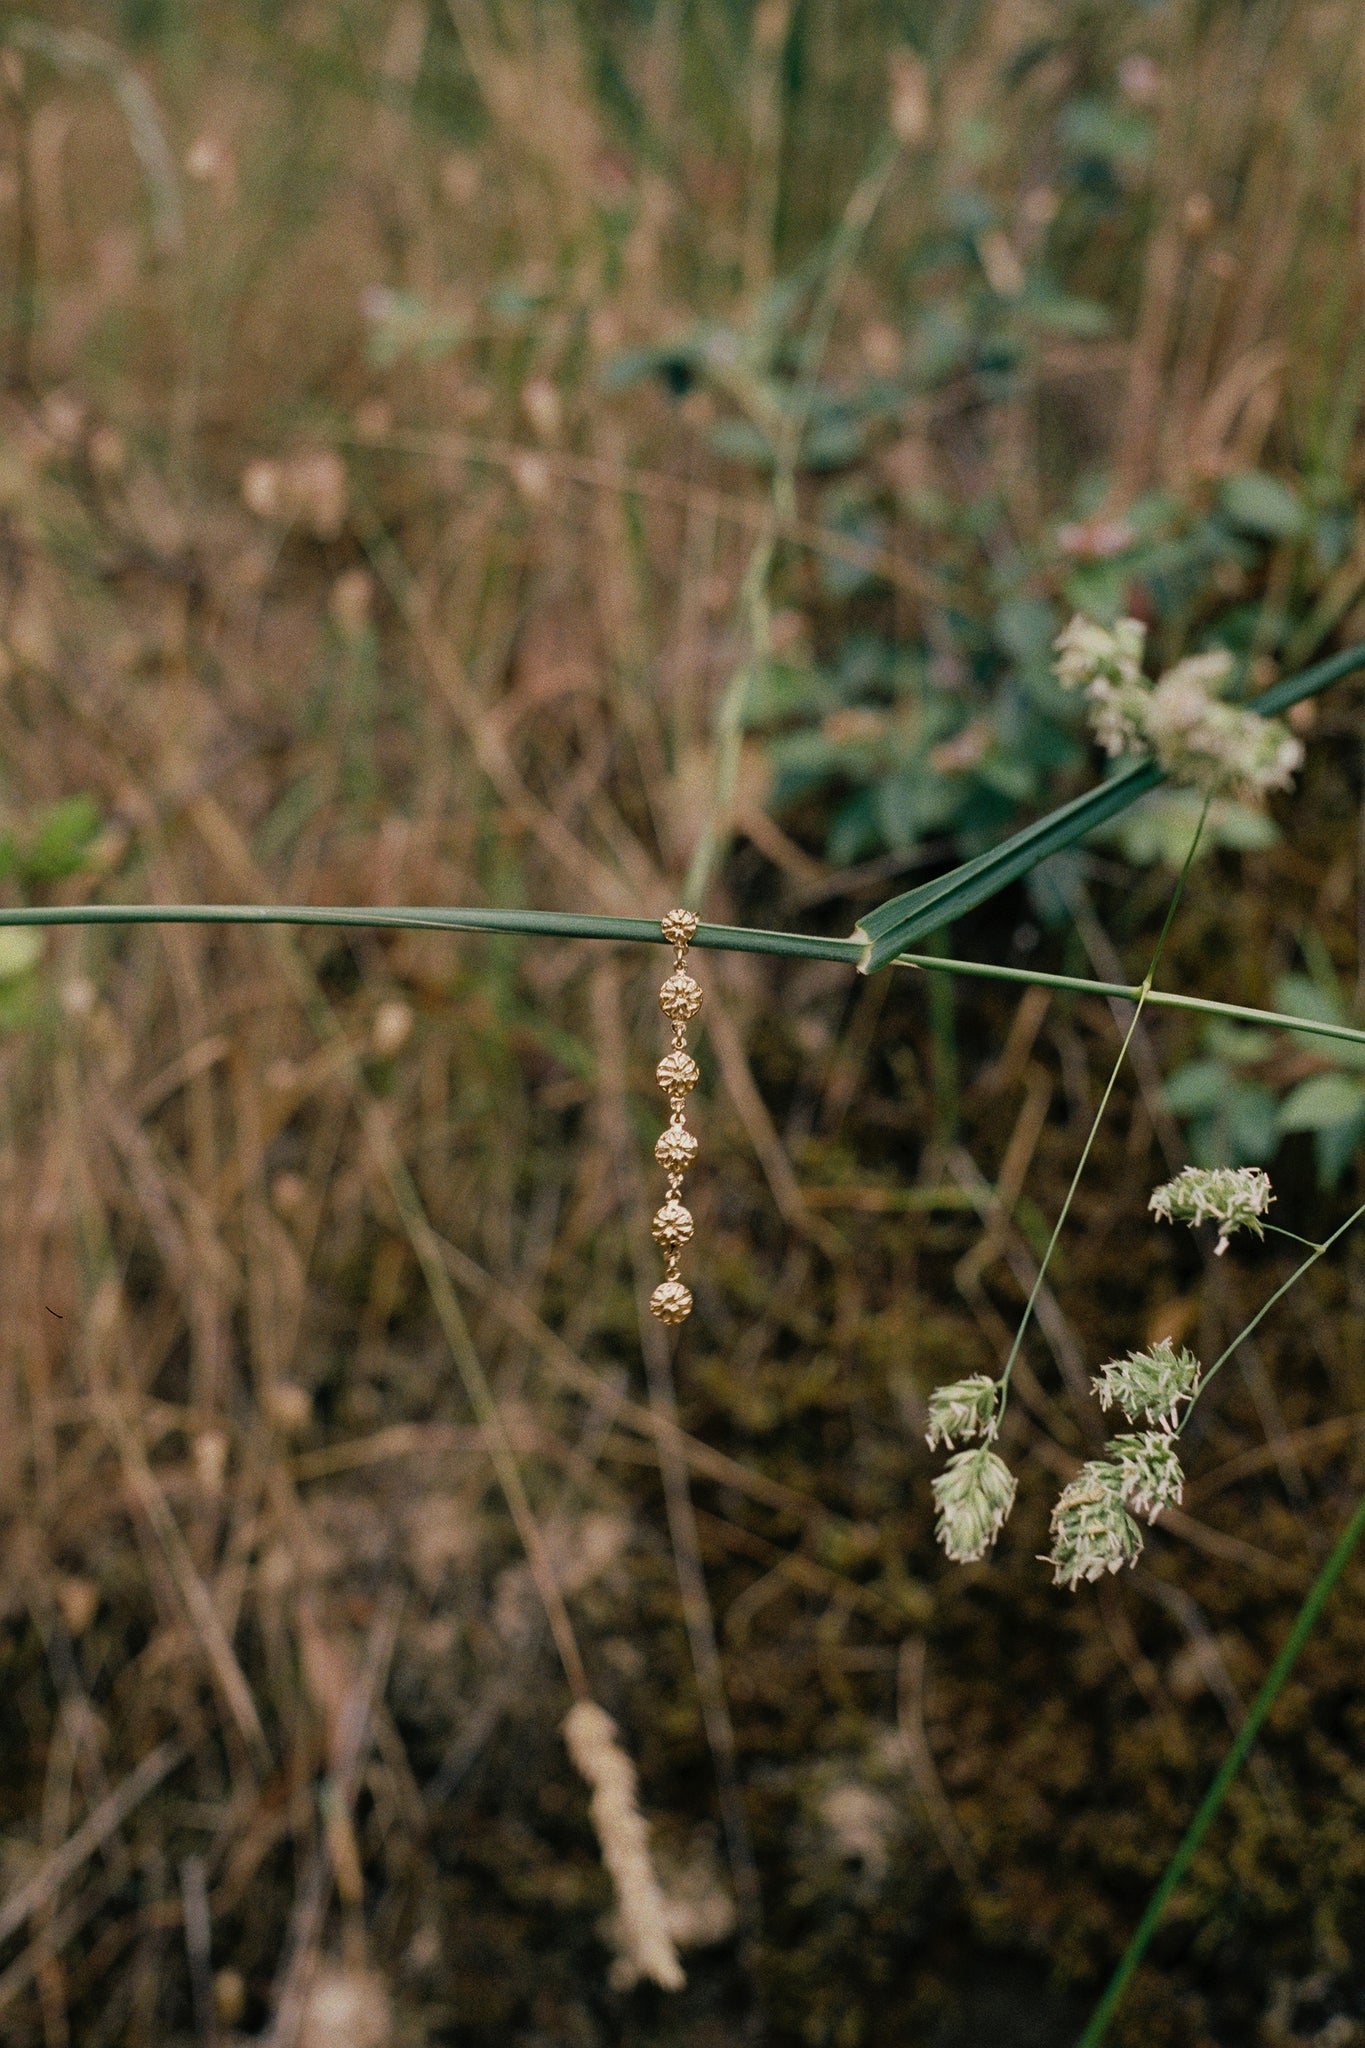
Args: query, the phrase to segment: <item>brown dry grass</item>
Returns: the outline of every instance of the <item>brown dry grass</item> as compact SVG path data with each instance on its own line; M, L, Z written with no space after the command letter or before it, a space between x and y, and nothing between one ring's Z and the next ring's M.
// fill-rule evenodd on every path
M854 999L839 972L711 958L696 1274L702 1308L676 1364L637 1304L646 1284L654 965L562 944L168 929L53 934L33 1015L0 1046L0 1374L6 1754L0 2034L17 2043L508 2041L721 2040L766 2023L771 2038L846 2044L953 2021L985 1951L1002 1998L1056 2030L1124 1928L1313 1556L1323 1406L1359 1411L1357 1274L1324 1285L1306 1384L1277 1401L1268 1351L1217 1423L1203 1493L1268 1456L1282 1490L1195 1500L1142 1587L1059 1611L1032 1567L1051 1483L1083 1445L1059 1391L1158 1312L1228 1327L1256 1272L1206 1286L1124 1206L1154 1155L1151 1087L1120 1116L1020 1381L1021 1540L998 1574L944 1581L932 1555L917 1420L928 1383L995 1360L1112 1042L1107 1016L963 998L957 1021L882 981ZM108 824L74 890L169 901L502 902L658 914L689 866L716 781L714 713L747 643L740 582L769 512L761 484L707 452L718 395L604 394L606 365L705 316L748 323L763 287L837 221L886 103L885 14L875 5L809 7L798 91L779 66L788 10L661 6L635 20L569 6L386 7L201 10L128 47L166 122L184 228L148 246L144 181L106 87L33 47L5 55L7 370L0 463L3 804L18 826L73 790L92 792ZM1264 461L1355 474L1360 362L1360 23L1349 4L1101 14L1013 2L934 17L934 125L911 146L847 285L830 363L851 379L898 316L899 262L967 173L1005 200L1007 227L981 258L1008 273L1047 217L1050 111L1143 38L1161 79L1156 173L1125 229L1077 252L1075 282L1127 302L1125 338L1049 343L1021 394L982 405L959 382L911 408L870 464L889 491L878 617L932 639L945 577L971 613L991 602L976 544L922 506L999 499L1010 544L1034 546L1063 508L1076 450L1111 449L1116 506L1152 483L1199 502L1220 474ZM568 1698L496 1472L519 1474L560 1649L626 1731L679 1912L692 1911L694 1987L668 2012L605 1991L604 1884L558 1729ZM1291 1908L1246 1875L1241 1923L1210 1870L1199 1898L1238 1955L1250 1920L1286 1974L1350 1965L1351 1817L1352 1637L1326 1634L1315 1677L1331 1709L1239 1818L1238 1854L1284 1858ZM1303 915L1349 957L1355 865L1350 713L1328 713L1320 778L1236 911L1207 888L1173 972L1244 995L1235 948L1286 958ZM765 813L766 762L745 746L707 906L716 917L850 922L885 873L835 877ZM411 291L459 340L379 369L364 354L366 293ZM780 630L842 630L815 576L829 506L803 485ZM1200 1968L1172 1964L1132 2038L1212 2038ZM1360 530L1301 613L1305 657L1359 604L1365 561ZM1270 1999L1256 1973L1210 1995L1250 2029ZM1298 572L1281 550L1251 593L1273 610ZM643 114L633 128L603 71L610 52ZM480 1426L466 1393L481 1369L496 1407ZM1315 1886L1323 1905L1305 1934L1291 1901Z

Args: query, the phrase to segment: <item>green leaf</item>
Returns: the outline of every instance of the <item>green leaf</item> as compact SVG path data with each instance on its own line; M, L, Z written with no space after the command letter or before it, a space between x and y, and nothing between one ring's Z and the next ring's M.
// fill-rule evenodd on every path
M1281 1132L1321 1131L1349 1122L1365 1111L1365 1085L1339 1072L1311 1076L1293 1088L1280 1105L1278 1122Z
M90 847L101 826L101 816L93 798L87 794L79 794L53 805L40 818L22 858L21 869L25 881L39 883L59 880L78 872L85 864Z
M1344 1006L1335 991L1304 975L1291 973L1280 978L1275 985L1275 1001L1280 1009L1293 1015L1324 1022L1343 1023L1348 1021ZM1314 1034L1291 1032L1290 1036L1294 1043L1320 1060L1330 1059L1335 1066L1355 1070L1365 1069L1365 1048L1342 1041L1325 1041Z
M1021 666L1051 669L1051 643L1060 623L1052 607L1040 599L1026 596L1014 596L1000 602L992 617L992 633L997 644Z
M1260 1082L1237 1080L1232 1086L1222 1111L1221 1121L1231 1164L1260 1164L1270 1159L1275 1150L1278 1136L1276 1100L1270 1089Z
M719 422L711 428L708 438L713 451L723 458L766 471L774 466L775 456L771 441L759 428L747 420L730 419Z
M664 346L623 351L612 358L603 369L600 379L601 389L613 395L625 392L646 379L658 378L672 395L681 397L696 381L697 371L694 348L687 341Z
M857 420L847 417L834 417L813 425L803 440L800 452L800 463L805 468L816 472L844 468L856 460L864 450L865 430Z
M30 971L41 957L43 948L41 931L31 926L0 927L0 982L16 979Z
M1233 525L1258 536L1274 540L1287 540L1299 537L1305 531L1306 513L1296 494L1283 482L1261 471L1249 471L1225 478L1218 492L1218 507Z
M1164 1092L1168 1106L1175 1115L1185 1117L1207 1114L1216 1110L1229 1088L1235 1084L1223 1063L1212 1058L1188 1062L1171 1074L1166 1082Z
M1097 99L1077 98L1064 107L1058 121L1058 135L1063 148L1073 157L1092 158L1121 165L1136 166L1148 160L1153 144L1153 126L1149 117L1137 110L1109 105Z
M1113 319L1110 309L1100 302L1060 292L1044 282L1031 280L1019 305L1020 314L1033 325L1048 332L1067 335L1080 339L1098 339L1112 331Z
M1280 977L1275 986L1275 1004L1281 1011L1317 1021L1338 1023L1345 1021L1341 1005L1334 993L1303 974L1291 973Z
M746 730L761 730L804 718L818 717L835 708L838 702L837 694L827 680L814 670L778 660L770 660L750 668L746 679L743 701L743 720Z
M828 829L825 853L830 865L836 868L850 865L879 849L882 843L874 789L864 789L851 796L836 812Z
M863 918L852 936L866 947L858 968L866 974L890 963L900 951L985 901L1022 876L1043 859L1076 841L1117 815L1165 778L1155 761L1141 760L1028 826L996 848L915 889L890 900ZM1365 644L1357 644L1282 681L1256 699L1252 707L1262 716L1273 716L1365 665Z
M1178 870L1184 862L1204 810L1204 797L1194 790L1163 788L1152 792L1125 815L1103 828L1100 836L1117 844L1125 859L1135 866L1149 867L1161 862ZM1280 833L1267 813L1239 803L1218 799L1210 806L1199 848L1200 857L1219 848L1242 852L1263 850L1277 843Z
M367 295L365 309L370 328L366 348L367 359L376 369L389 369L407 357L431 365L463 344L469 334L469 322L461 315L430 307L419 294L379 287Z
M1262 1082L1241 1078L1220 1059L1208 1058L1187 1063L1170 1076L1164 1091L1169 1108L1187 1122L1187 1139L1191 1163L1210 1166L1262 1163L1273 1155L1278 1138L1276 1098Z
M1029 826L998 847L919 887L895 898L864 917L853 935L868 947L859 969L869 973L887 964L916 939L940 929L1019 878L1051 854L1073 844L1163 779L1154 761L1140 761Z
M1314 1148L1319 1182L1322 1187L1329 1190L1335 1188L1365 1132L1365 1105L1356 1116L1340 1124L1316 1131L1314 1135Z
M948 778L917 764L881 780L875 792L876 815L885 843L895 850L906 850L951 822L961 807L966 791L962 778Z
M1210 1024L1206 1033L1206 1042L1212 1055L1236 1065L1250 1065L1267 1059L1274 1050L1274 1039L1268 1031L1226 1022L1220 1019Z

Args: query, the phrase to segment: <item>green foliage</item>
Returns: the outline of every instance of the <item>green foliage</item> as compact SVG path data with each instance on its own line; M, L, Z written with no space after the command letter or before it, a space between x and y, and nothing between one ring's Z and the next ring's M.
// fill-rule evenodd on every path
M1201 1166L1263 1164L1272 1159L1285 1137L1311 1133L1319 1182L1327 1190L1337 1185L1365 1135L1365 1049L1303 1033L1280 1035L1215 1023L1204 1032L1204 1055L1177 1068L1168 1079L1165 1092L1169 1108L1186 1122L1191 1157ZM1351 1021L1324 952L1309 941L1316 973L1283 975L1275 986L1274 1005L1284 1013L1329 1022ZM1302 1057L1286 1063L1286 1038Z
M1293 540L1301 537L1309 527L1309 520L1298 494L1284 482L1263 472L1251 471L1226 477L1219 488L1218 501L1220 509L1233 527L1265 540Z
M1010 840L952 870L948 875L907 892L863 917L857 931L869 942L864 964L867 972L884 965L920 937L937 931L966 911L991 898L1012 881L1031 873L1041 862L1071 846L1124 809L1161 778L1155 762L1141 760L1012 836Z
M970 857L1085 770L1079 713L1054 686L1046 650L1072 610L1103 619L1136 608L1149 621L1160 667L1189 652L1224 646L1238 660L1238 693L1246 693L1250 660L1293 663L1310 655L1334 620L1322 587L1350 550L1351 504L1327 472L1293 474L1280 446L1235 460L1212 486L1181 476L1140 492L1118 486L1109 457L1061 406L1048 411L1027 493L1009 494L997 465L968 460L960 422L989 445L1020 406L1033 407L1059 337L1083 350L1132 331L1134 259L1148 231L1157 118L1109 34L1097 28L1087 62L1053 79L1036 52L1018 56L999 107L965 121L954 150L912 156L890 188L877 345L865 361L837 317L825 333L822 295L844 229L785 239L789 263L737 312L714 310L664 341L622 350L604 371L604 388L615 396L652 382L669 402L706 400L696 415L708 449L767 489L789 461L807 513L877 550L909 552L939 579L908 619L883 630L890 580L879 568L778 550L773 593L818 620L814 679L781 720L754 718L773 762L772 809L836 865L923 849ZM1113 843L1138 865L1167 859L1181 826L1175 806L1113 834ZM1042 228L1024 225L1009 171L1010 123L1030 105L1028 175ZM1263 848L1271 829L1256 813L1230 807L1211 822L1211 843L1236 852ZM1272 607L1257 595L1287 550L1294 569ZM935 63L966 30L954 15ZM935 431L959 450L942 461Z
M97 805L90 795L79 794L59 802L40 814L31 828L15 864L20 881L29 886L59 881L79 872L87 865L93 843L103 823Z
M1279 843L1279 829L1266 811L1227 798L1215 798L1205 813L1204 799L1196 790L1164 787L1139 798L1130 809L1092 834L1096 843L1114 845L1130 865L1145 868L1161 865L1178 872L1184 864L1203 816L1203 827L1195 857L1197 861L1220 849L1240 853L1265 851Z
M366 351L367 362L376 370L388 370L404 360L431 366L451 354L468 336L468 322L460 316L437 309L418 293L379 288L367 294L364 307L369 329Z
M80 794L59 801L34 815L23 827L0 834L0 879L12 878L26 891L69 878L86 868L102 824L101 814L92 796Z

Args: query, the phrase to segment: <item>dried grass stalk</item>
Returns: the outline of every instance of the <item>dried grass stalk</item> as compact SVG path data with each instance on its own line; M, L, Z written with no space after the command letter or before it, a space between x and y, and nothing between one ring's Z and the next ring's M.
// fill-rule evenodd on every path
M650 1853L647 1825L637 1803L637 1775L613 1720L595 1701L577 1700L563 1722L563 1736L575 1767L592 1788L591 1818L619 1900L615 1929L622 1951L614 1976L627 1984L645 1976L667 1990L681 1989L686 1981L669 1927L667 1906Z

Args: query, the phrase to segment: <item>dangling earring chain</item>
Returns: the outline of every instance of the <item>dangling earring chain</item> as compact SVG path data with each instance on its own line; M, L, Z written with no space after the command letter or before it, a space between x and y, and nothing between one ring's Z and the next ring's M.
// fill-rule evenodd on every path
M649 1305L652 1313L664 1323L679 1324L690 1314L693 1304L692 1293L679 1277L680 1252L693 1236L693 1217L678 1197L682 1182L698 1151L697 1138L685 1127L685 1100L699 1079L699 1069L687 1049L687 1023L699 1013L703 998L701 987L685 970L685 956L699 924L695 913L673 909L661 921L662 934L674 946L674 968L659 991L659 1006L672 1025L672 1048L657 1065L657 1078L670 1103L670 1119L655 1145L655 1156L667 1175L667 1197L652 1221L652 1234L665 1255L665 1277L654 1290Z

